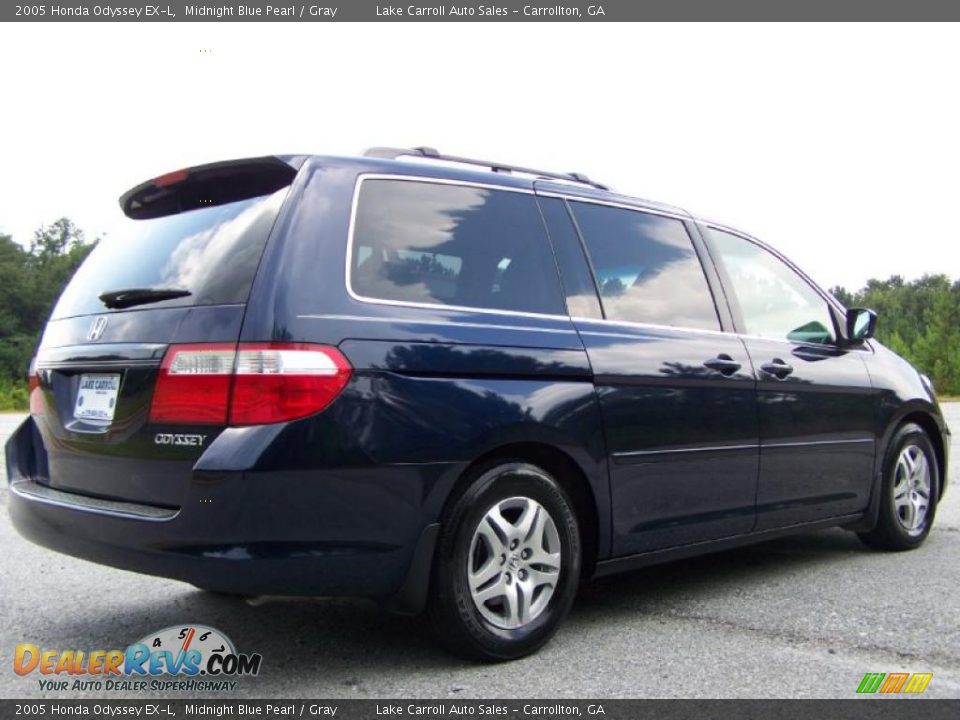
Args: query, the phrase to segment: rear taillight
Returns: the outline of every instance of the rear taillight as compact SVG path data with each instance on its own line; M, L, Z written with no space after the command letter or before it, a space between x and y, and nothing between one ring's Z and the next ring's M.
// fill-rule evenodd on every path
M250 425L280 422L310 415L323 410L339 395L351 377L351 365L336 348L302 344L243 344L238 349L229 422L234 425Z
M238 344L174 345L167 350L157 381L150 416L151 422L161 423L253 425L289 421L319 412L326 408L346 386L352 371L348 361L335 347L307 344L271 343L242 343Z
M43 413L44 406L41 387L38 374L36 368L36 361L35 358L31 361L28 382L28 393L30 413L33 415L39 415Z
M227 424L230 389L237 344L209 344L205 345L174 345L169 348L164 358L155 387L150 416L151 423Z

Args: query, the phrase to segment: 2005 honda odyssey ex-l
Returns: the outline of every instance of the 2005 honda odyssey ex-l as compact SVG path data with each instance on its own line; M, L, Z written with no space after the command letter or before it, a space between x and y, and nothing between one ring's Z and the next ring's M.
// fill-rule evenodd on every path
M97 246L65 290L46 327L31 370L30 415L7 445L10 514L20 533L43 546L100 563L177 579L224 594L366 595L401 613L428 612L439 637L459 653L490 660L523 656L547 641L569 609L581 579L810 529L842 524L875 547L901 551L920 545L929 533L946 477L949 436L928 379L872 338L877 317L866 309L845 309L782 256L748 235L665 206L612 193L582 175L550 173L416 150L378 149L361 158L279 156L215 163L158 176L121 196L127 229Z

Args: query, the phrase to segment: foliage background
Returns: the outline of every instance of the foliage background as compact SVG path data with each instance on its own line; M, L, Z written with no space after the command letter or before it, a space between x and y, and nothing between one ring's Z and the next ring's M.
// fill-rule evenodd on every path
M62 218L37 230L27 247L17 243L10 236L0 235L0 410L21 410L27 407L27 374L30 360L46 320L65 284L98 241L87 242L82 231L66 218ZM929 274L910 282L896 275L885 280L873 279L854 292L838 286L831 291L844 305L870 307L879 313L877 336L879 340L910 361L930 377L940 395L960 395L960 281L952 281L943 274Z
M893 276L886 280L870 279L865 287L855 292L850 292L839 286L831 291L847 307L857 306L872 308L878 312L877 338L891 349L910 361L919 369L930 377L939 395L960 395L960 281L953 281L941 274L929 274L907 283L901 276Z
M27 405L27 375L29 363L40 334L56 300L72 274L93 248L97 241L86 243L83 232L65 217L37 230L28 246L24 247L9 236L0 235L0 410L26 409Z

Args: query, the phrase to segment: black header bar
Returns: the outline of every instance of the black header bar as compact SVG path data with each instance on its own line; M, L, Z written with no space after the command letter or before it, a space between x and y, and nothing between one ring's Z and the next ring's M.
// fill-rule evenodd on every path
M159 0L156 4L126 0L98 2L87 0L64 0L60 2L1 3L0 21L55 22L264 22L564 22L687 21L941 21L960 19L960 3L943 0L720 0L611 0L595 2L538 3L509 0L478 2L467 0L447 3L424 0L412 3L405 0L344 0L340 2L312 3L252 0L244 2L165 2Z

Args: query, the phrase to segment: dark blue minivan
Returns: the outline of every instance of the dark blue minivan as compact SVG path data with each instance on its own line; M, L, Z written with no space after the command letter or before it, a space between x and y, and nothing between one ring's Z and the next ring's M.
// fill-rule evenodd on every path
M948 432L928 379L872 338L877 316L867 309L846 309L778 253L750 236L670 207L616 194L580 174L553 173L442 155L431 149L380 149L362 158L279 156L223 162L176 171L143 183L121 196L127 227L99 245L73 278L52 313L31 369L30 415L7 445L12 520L22 535L46 547L107 565L174 578L223 594L365 595L402 614L426 613L439 638L456 652L482 659L510 659L535 651L550 638L585 578L835 524L854 530L871 546L899 551L919 546L930 531L947 474Z

